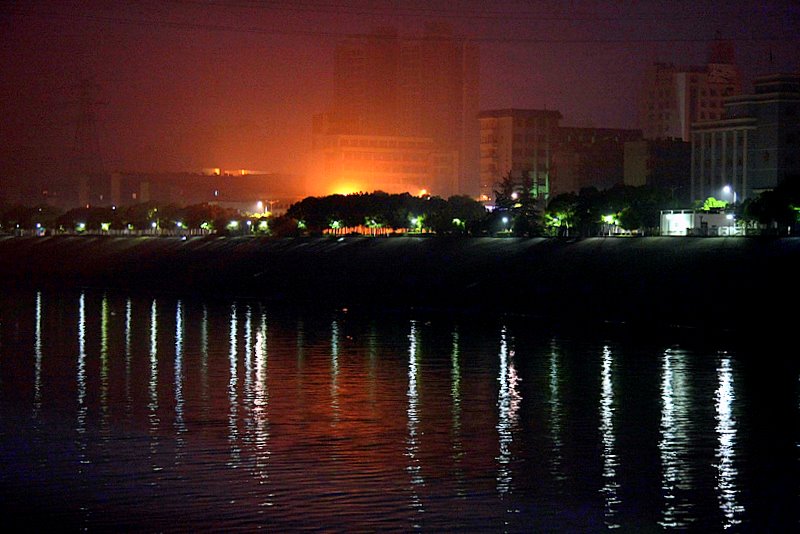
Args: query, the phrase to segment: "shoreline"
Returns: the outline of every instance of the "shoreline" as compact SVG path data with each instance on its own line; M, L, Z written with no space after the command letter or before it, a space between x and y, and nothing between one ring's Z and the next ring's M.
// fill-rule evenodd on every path
M447 313L512 314L565 320L719 328L781 329L792 324L792 307L798 296L797 275L800 271L800 238L725 237L721 238L661 237L568 239L564 238L453 238L431 237L257 238L201 237L187 239L163 237L54 236L50 237L0 237L0 278L5 286L58 288L85 287L260 298L285 306L377 309L416 309Z

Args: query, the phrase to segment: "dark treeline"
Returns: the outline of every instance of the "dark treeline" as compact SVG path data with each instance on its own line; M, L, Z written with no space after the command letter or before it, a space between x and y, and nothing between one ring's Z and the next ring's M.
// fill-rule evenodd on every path
M237 210L210 204L201 204L182 207L174 205L161 205L154 203L141 203L122 207L81 207L63 211L48 205L32 206L13 205L4 207L0 206L0 229L10 233L16 230L35 231L42 233L96 233L101 232L116 233L141 232L154 233L179 233L195 231L197 233L241 233L241 227L250 227L253 233L263 232L267 226L261 224L263 217L244 218Z
M393 231L432 232L438 234L474 234L478 233L487 213L482 204L466 196L453 196L446 200L439 197L428 196L416 197L409 194L389 194L381 192L347 195L334 195L323 197L309 197L291 206L287 212L287 217L300 222L301 228L311 234L320 234L328 230L347 230L361 227L369 229L387 229Z
M340 233L353 231L364 234L364 229L387 228L395 232L427 232L443 235L497 236L504 235L519 237L550 236L593 236L611 233L632 232L645 235L658 233L660 210L676 207L670 192L646 187L619 186L602 191L592 188L584 189L578 194L569 193L553 197L543 210L544 201L529 187L505 179L496 190L494 209L490 212L480 203L466 196L454 196L446 200L432 196L415 197L408 194L394 195L379 192L307 198L291 206L286 216L300 222L301 229L310 235L319 235L325 232Z
M773 190L767 191L752 199L748 198L740 205L736 206L736 217L751 227L758 227L775 230L775 233L782 234L784 230L792 234L796 233L797 227L800 222L800 176L789 177Z
M620 234L659 235L660 210L683 208L668 190L620 185L604 190L585 188L578 193L566 193L551 197L547 203L530 184L520 183L508 177L497 185L493 210L489 211L479 202L467 196L440 197L378 192L306 198L290 206L286 214L278 217L268 217L263 214L245 214L213 204L202 204L183 207L172 205L141 204L119 207L81 207L64 212L51 206L0 205L0 231L7 233L110 233L269 235L279 237L332 234L390 235L411 233L445 235L530 237L539 236L584 237ZM738 224L770 233L794 233L800 214L800 180L787 180L777 188L728 208L735 213ZM711 207L725 209L725 202L709 199L693 208Z

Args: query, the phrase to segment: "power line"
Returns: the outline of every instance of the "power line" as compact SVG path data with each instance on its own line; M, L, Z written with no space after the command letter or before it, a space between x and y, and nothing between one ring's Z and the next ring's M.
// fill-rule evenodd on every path
M47 12L19 9L12 9L7 11L18 16L60 20L83 20L96 23L125 25L147 27L160 27L181 30L189 30L213 32L244 33L267 35L282 35L337 39L365 37L376 39L396 39L397 35L376 33L358 33L329 31L277 29L252 26L242 27L218 24L209 24L148 19L138 19L110 16L69 13ZM460 39L477 43L498 44L631 44L654 43L685 43L714 41L717 37L680 37L658 38L654 37L636 38L629 37L617 38L582 38L564 37L560 38L544 37L517 37L467 36ZM787 35L764 35L744 37L724 37L724 40L758 42L795 41L800 40L799 34ZM409 36L403 40L442 40L437 36Z
M684 20L713 17L736 16L747 20L751 17L783 18L800 16L800 12L794 12L790 9L782 10L758 8L743 10L723 10L703 11L657 12L632 14L627 11L610 15L587 12L572 12L561 14L550 12L521 10L449 9L422 7L417 8L381 7L358 7L346 4L294 2L290 5L279 5L272 3L225 2L216 0L205 1L199 0L162 0L172 4L268 11L332 14L344 14L364 16L395 16L416 18L438 16L456 19L484 19L515 20L528 19L546 22L560 21L565 22L585 21L590 22L622 22L627 21L638 22L649 20L660 22L667 20Z

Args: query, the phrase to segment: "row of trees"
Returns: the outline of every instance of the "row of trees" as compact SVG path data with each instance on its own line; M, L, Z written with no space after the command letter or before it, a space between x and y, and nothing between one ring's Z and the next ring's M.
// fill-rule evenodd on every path
M381 192L347 195L334 195L323 197L309 197L291 206L287 212L286 217L300 222L300 227L309 233L316 234L329 230L338 230L377 229L395 231L427 231L439 234L459 234L474 233L486 214L483 205L467 196L453 196L446 200L430 196L416 197L409 194L389 194Z
M748 227L762 227L780 234L786 231L793 234L797 232L800 225L800 176L788 177L777 188L765 192L754 198L748 198L740 205L736 206L736 217Z
M568 193L558 195L551 199L544 213L544 223L548 229L550 235L567 236L582 236L603 235L622 231L635 232L641 235L657 235L659 231L661 210L681 208L670 191L646 186L631 186L619 185L603 191L592 188L584 188L578 194Z
M0 206L0 231L33 230L40 232L107 232L256 234L282 236L358 233L375 235L399 232L434 233L440 235L591 236L627 232L653 236L658 233L661 210L681 208L669 191L646 187L618 186L605 190L586 188L577 193L566 193L552 197L546 205L536 189L526 181L518 182L508 176L496 186L494 211L488 212L482 204L466 196L455 196L445 199L429 196L418 197L407 194L389 194L381 192L309 197L292 205L284 216L273 218L254 216L246 217L234 210L211 204L202 204L183 207L172 205L139 204L123 207L82 207L63 212L51 206ZM800 179L786 181L776 188L735 206L736 218L744 226L796 232L800 216ZM726 207L724 202L709 200L695 208L717 209Z
M508 178L499 184L495 194L495 208L489 213L480 202L464 196L454 196L446 200L436 197L414 197L408 194L394 195L379 192L344 196L310 197L291 206L286 217L300 222L301 230L311 234L320 234L324 232L354 231L363 233L363 229L381 228L396 231L429 232L440 234L537 236L541 235L576 236L601 235L608 232L633 231L644 234L658 232L660 210L676 207L670 192L646 187L618 186L602 192L590 187L577 194L571 193L555 196L542 211L542 200L530 183L519 184Z
M243 218L236 210L210 204L201 204L182 207L171 205L157 205L150 202L121 207L86 207L74 208L64 212L54 207L45 205L32 207L17 205L0 208L0 229L11 231L19 229L24 230L37 230L43 233L80 232L174 232L178 233L193 230L200 232L237 233L244 232L248 227L254 232L264 231L267 227L257 218L249 219Z

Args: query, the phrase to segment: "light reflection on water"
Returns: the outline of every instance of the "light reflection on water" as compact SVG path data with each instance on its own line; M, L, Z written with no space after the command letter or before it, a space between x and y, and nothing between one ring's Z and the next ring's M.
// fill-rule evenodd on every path
M715 465L717 470L717 477L716 488L720 507L724 518L723 527L727 529L739 524L745 508L737 503L738 493L736 459L737 429L733 412L735 399L734 381L730 357L724 356L720 358L718 370L719 386L715 395L715 402L717 426L718 444L716 451L717 461Z
M685 528L696 519L693 513L694 504L688 497L693 485L693 475L690 459L693 446L691 433L693 429L692 415L691 411L693 404L691 386L689 382L688 355L680 350L667 349L664 353L662 362L661 393L662 408L661 417L661 438L659 442L659 450L661 455L663 503L661 525L667 528Z
M42 294L40 290L36 293L35 324L35 337L34 342L35 364L34 393L34 400L33 415L34 419L38 419L41 408L41 384L42 348Z
M754 392L743 388L745 358L735 352L646 343L573 338L532 332L524 322L461 324L453 319L365 318L342 313L286 315L254 301L212 302L87 292L76 294L27 293L4 300L0 312L0 483L8 507L32 507L41 502L68 527L105 530L164 530L181 523L188 529L238 530L273 529L488 531L598 531L618 527L626 531L687 528L710 531L753 527L754 493L746 491L763 458L749 454L751 439L743 428ZM792 433L790 458L775 450L768 461L799 465L800 444ZM781 524L797 526L798 512L787 509ZM634 460L649 454L654 461L650 472ZM783 412L800 413L796 392ZM654 372L641 374L634 358Z
M559 348L556 340L551 340L550 345L548 376L549 397L548 401L549 415L549 428L551 444L551 451L549 456L551 473L557 481L562 481L564 477L562 466L563 461L562 454L563 443L562 442L562 411L560 395L560 359Z
M149 395L148 414L150 442L150 455L152 471L161 471L161 466L157 465L156 460L158 454L160 421L159 414L158 383L158 318L157 301L154 299L151 304L150 309L150 350L149 352L150 360L148 391Z
M419 457L419 444L418 427L419 423L418 410L419 399L417 385L419 370L418 334L416 320L410 322L410 331L408 335L408 386L407 397L408 401L407 414L407 425L408 431L406 453L408 464L406 469L410 476L411 490L411 497L410 508L420 514L426 512L420 496L420 486L424 486L425 482L422 472L421 463ZM414 528L421 528L421 519L414 519Z
M175 325L175 337L174 386L175 408L174 421L175 435L177 452L176 453L176 463L180 461L183 453L184 443L184 435L187 431L184 419L184 405L183 382L184 378L183 365L183 355L184 347L183 336L184 332L183 321L183 311L182 302L178 300L176 308Z
M85 439L87 411L86 398L86 358L85 347L86 325L85 298L85 294L81 293L79 302L78 321L78 351L77 374L77 394L78 414L76 428L78 436L79 458L81 464L89 463L85 453L87 446Z
M228 385L228 400L229 404L228 423L228 440L230 444L230 459L228 463L229 467L235 469L239 467L240 453L239 449L238 414L238 343L237 341L238 333L237 307L234 303L231 307L230 317L229 352L229 371L230 377Z
M463 497L466 490L464 473L462 462L465 453L462 435L461 377L460 346L458 330L457 327L452 333L451 362L451 384L450 391L452 408L451 411L452 457L454 464L454 474L457 485L456 489L458 497Z
M616 451L614 421L615 404L613 378L612 372L613 358L609 346L603 346L601 378L600 417L601 422L600 427L602 446L603 472L604 484L602 490L605 500L605 509L604 513L606 525L610 528L619 528L616 518L620 504L620 499L618 494L619 486L617 479L617 470L619 463Z
M499 385L498 406L499 412L497 425L499 454L497 458L498 463L497 482L497 490L500 496L512 491L513 476L511 468L512 456L511 447L516 429L519 407L521 399L517 387L519 381L514 364L514 349L509 347L509 343L507 330L505 326L501 330L501 335L499 355L499 374L498 379Z

